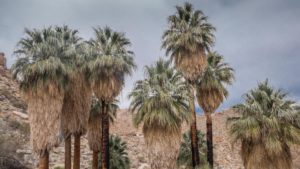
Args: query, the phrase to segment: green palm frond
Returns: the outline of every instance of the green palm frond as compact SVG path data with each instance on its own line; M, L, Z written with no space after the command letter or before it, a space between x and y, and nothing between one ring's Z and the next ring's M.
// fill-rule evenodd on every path
M99 28L94 28L95 38L86 43L88 43L92 51L88 51L91 58L90 66L91 72L91 77L96 81L101 81L102 78L113 76L122 79L124 78L124 75L130 75L136 67L133 59L134 55L133 52L128 49L131 45L130 40L126 38L124 33L113 31L111 28L107 27L102 28L98 27Z
M100 116L101 118L102 106L102 102L100 101L95 97L93 97L90 111L90 117L88 118L94 118L96 116ZM108 109L110 122L112 122L113 123L116 118L117 114L117 110L119 109L118 103L120 102L118 100L114 100L114 101L109 103L108 105Z
M180 149L178 157L177 162L178 167L183 167L186 169L191 169L193 168L192 163L192 155L191 146L190 131L189 131L183 134L183 140L181 143ZM207 166L206 155L206 147L205 134L200 131L197 132L198 142L199 152L201 163L203 167L200 167L200 169L205 168L206 164Z
M110 169L129 169L130 167L130 160L128 156L127 149L127 143L122 140L119 136L110 135L109 141L110 157ZM101 167L101 153L99 153L99 164L98 168L100 169Z
M143 80L137 81L133 90L129 95L129 97L131 100L130 110L134 113L133 120L134 125L137 127L143 123L144 132L146 130L152 131L176 133L180 130L182 121L189 121L191 117L191 114L189 110L189 101L190 91L182 77L171 65L170 61L164 61L161 59L151 66L147 66L145 74L146 78Z
M293 100L288 99L288 95L281 90L275 89L269 85L268 80L258 84L257 88L250 90L244 97L245 102L234 107L235 110L241 114L241 116L228 119L228 123L230 126L229 131L233 145L239 141L242 143L242 157L245 165L249 168L255 168L259 163L262 167L277 168L291 168L292 159L291 158L289 146L293 144L300 144L299 114L299 110L296 104ZM257 154L263 152L262 157ZM258 160L259 156L262 158Z
M224 57L216 52L209 52L207 58L207 66L201 79L197 81L196 85L197 97L199 104L205 112L210 113L214 112L223 101L228 96L228 92L226 88L226 85L231 85L234 79L234 72L233 68L230 67L229 64L224 62Z
M77 30L73 30L65 26L60 27L56 26L57 27L50 27L39 30L38 29L28 30L30 29L25 29L26 36L19 41L17 50L14 53L18 55L17 61L12 67L13 77L18 79L21 85L21 89L26 90L30 89L34 89L44 85L49 82L57 83L58 87L64 88L68 82L68 78L72 72L74 68L74 63L77 58L77 48L80 42L81 42L81 38L77 34Z
M174 59L174 57L179 57L188 53L193 53L199 49L199 47L203 48L209 51L210 47L214 44L215 39L214 34L215 28L211 24L207 22L207 18L202 11L198 10L194 10L190 3L185 3L184 6L176 6L176 14L172 15L168 18L168 30L164 32L163 37L163 42L162 47L166 49L167 55L171 54L171 59Z

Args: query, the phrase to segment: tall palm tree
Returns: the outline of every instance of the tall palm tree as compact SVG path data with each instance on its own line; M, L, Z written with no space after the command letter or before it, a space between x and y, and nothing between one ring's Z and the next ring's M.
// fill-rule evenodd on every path
M110 168L113 169L129 169L130 167L130 162L127 151L127 143L122 140L119 136L110 135L109 143L110 151ZM101 154L99 154L99 158L101 162ZM100 162L98 168L101 168L101 164Z
M148 152L150 163L152 169L171 168L176 168L176 159L178 154L181 132L181 126L184 121L189 121L191 117L191 113L189 113L189 106L188 104L190 91L181 75L172 68L170 62L161 59L153 65L146 68L146 76L144 80L137 81L133 90L130 94L131 102L130 109L133 114L133 122L136 127L143 126L144 137L148 148Z
M62 130L65 140L65 169L71 169L71 136L73 135L75 139L74 142L74 150L73 169L80 169L80 139L81 135L85 134L89 115L89 111L91 102L91 96L92 92L90 83L87 79L87 75L86 71L87 67L87 59L85 53L84 45L81 41L81 39L78 35L78 31L70 29L67 25L62 27L55 27L56 31L62 34L65 46L69 46L72 50L76 51L76 55L71 56L73 67L72 73L70 77L70 82L68 87L65 92L63 108L62 109Z
M293 144L300 144L300 129L293 122L299 113L296 109L296 103L288 98L288 95L281 90L277 90L270 86L267 80L265 82L259 83L257 88L250 90L245 96L245 100L243 104L240 104L234 107L241 116L228 119L228 123L230 126L229 131L233 145L237 142L241 142L241 155L245 169L263 169L267 168L278 169L292 169L292 158L290 150L290 146Z
M180 147L179 156L178 154L177 162L177 166L180 168L189 169L193 169L192 160L191 146L190 131L186 132L185 132L182 137L183 137ZM206 146L205 135L200 131L198 131L197 136L199 141L198 142L199 152L201 164L202 164L201 167L199 165L199 168L203 169L203 168L207 167L206 164Z
M221 55L216 52L209 52L207 59L208 64L204 72L202 79L198 81L196 86L197 94L197 99L199 104L203 110L206 116L206 124L207 132L206 136L207 144L207 160L211 168L213 168L213 138L212 119L211 114L215 112L215 111L228 95L228 92L225 85L230 85L234 79L234 70L226 63L224 63L224 59Z
M25 29L26 36L19 41L18 48L15 52L19 57L16 62L12 67L13 77L20 81L20 88L24 95L28 106L28 110L30 125L32 149L39 155L39 169L49 169L49 151L61 141L61 122L60 122L64 96L64 92L68 85L68 80L71 73L70 56L74 54L73 50L69 46L65 46L60 33L58 33L51 27L40 30L34 29L33 30Z
M89 119L88 124L87 136L90 149L93 151L93 162L92 169L98 169L98 155L101 149L100 144L101 146L102 134L102 114L103 106L100 101L96 98L94 97L92 101L92 102ZM116 118L116 113L119 108L117 104L118 102L119 101L115 100L109 104L108 108L110 123L113 123L115 118Z
M196 81L200 78L203 73L207 64L206 61L206 51L209 51L209 49L214 43L214 34L215 28L211 24L207 22L207 18L202 11L198 10L194 10L190 3L185 3L184 6L176 6L177 12L173 15L169 16L168 21L168 29L164 32L163 37L163 42L162 47L166 49L167 55L170 55L171 60L174 62L177 69L182 72L185 78L191 86L194 86ZM192 99L190 108L193 113L194 111L193 120L191 126L191 131L193 166L199 165L199 159L197 139L197 129L195 107L194 103L194 99Z
M102 156L102 169L109 169L109 117L107 105L112 102L122 89L124 85L124 79L126 75L131 75L131 74L136 66L133 59L133 52L127 49L131 45L130 40L126 38L124 33L116 32L109 27L101 28L94 28L95 38L89 41L92 51L92 60L90 63L91 74L92 84L93 90L98 99L102 102L103 107L102 114Z

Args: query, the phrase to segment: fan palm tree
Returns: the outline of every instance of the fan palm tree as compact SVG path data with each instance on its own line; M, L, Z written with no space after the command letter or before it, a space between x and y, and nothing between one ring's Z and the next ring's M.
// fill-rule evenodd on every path
M39 155L39 169L49 169L49 151L60 142L62 137L61 132L61 122L60 122L65 90L67 88L72 69L70 64L71 60L71 56L75 54L70 46L64 45L64 41L60 33L51 27L40 30L34 29L33 30L25 29L26 36L19 41L18 48L15 52L19 57L16 62L12 67L13 77L19 81L20 81L20 88L24 95L28 106L28 110L30 125L32 149Z
M153 65L146 68L146 76L144 80L137 81L133 90L130 94L131 102L130 109L133 114L133 122L136 127L143 126L144 137L148 148L148 154L150 161L151 169L171 168L175 168L176 164L176 160L179 148L181 132L181 126L184 121L189 121L191 117L191 113L189 113L189 97L190 91L181 75L172 68L170 62L161 59Z
M185 132L182 137L183 137L183 141L181 142L179 154L177 160L177 166L182 168L183 167L186 169L193 169L192 160L191 146L190 131L186 132ZM197 136L199 141L198 142L199 152L200 158L199 156L202 166L200 167L200 166L198 167L204 169L203 168L207 167L206 164L206 142L204 138L204 134L200 131L198 131Z
M211 114L215 112L215 111L228 95L228 92L225 85L231 85L234 78L234 70L226 63L224 63L224 58L216 52L209 52L207 59L208 64L206 68L202 78L196 85L197 95L197 99L200 106L203 110L206 116L206 124L207 132L206 136L207 144L207 160L211 168L213 168L213 138L212 119Z
M129 169L130 167L130 162L127 151L127 143L123 141L122 140L119 136L110 135L109 143L110 151L110 169ZM99 152L99 161L101 161L101 155ZM101 169L101 164L100 162L98 168Z
M87 76L86 70L87 68L87 59L85 54L84 45L81 41L81 39L78 35L78 31L68 28L68 26L64 26L62 27L55 27L56 31L62 34L65 46L69 46L72 50L76 51L76 55L72 55L72 60L73 68L72 73L70 77L70 82L68 87L65 92L64 103L62 109L62 121L61 119L62 126L62 130L65 140L65 169L71 169L71 138L72 134L75 138L74 143L74 150L73 169L80 169L80 139L81 135L85 134L87 124L88 120L91 100L91 92L92 94L91 86L86 76Z
M185 78L191 86L194 86L196 81L200 78L203 73L207 64L206 59L206 51L209 51L209 49L214 43L214 34L215 28L211 24L207 22L207 18L202 11L198 10L194 10L192 5L189 3L185 3L184 6L176 6L177 12L173 15L169 16L168 21L168 29L164 32L163 37L163 42L162 47L166 49L167 55L170 55L171 60L174 62L177 69L182 72ZM194 100L191 100L191 111L194 112L193 119L191 126L191 130L193 162L193 167L199 165L199 159L197 139L197 131L196 116L195 109Z
M103 106L99 100L95 97L94 97L92 101L92 102L89 119L88 124L87 136L90 149L93 151L93 162L92 169L98 169L98 155L101 149L100 144L101 146L102 134L102 114ZM110 123L113 123L115 118L116 118L116 113L119 108L117 104L118 102L119 101L115 100L109 104L108 108Z
M131 44L128 38L126 38L124 33L116 32L109 27L101 28L94 28L95 38L89 41L92 51L92 62L91 60L90 65L92 84L93 90L98 99L102 102L103 107L102 114L102 156L102 169L109 169L109 117L107 105L114 100L116 96L120 93L124 85L124 79L126 75L131 75L131 74L136 66L133 59L133 52L129 51L128 48Z
M228 124L230 125L229 132L233 145L237 142L241 142L241 155L245 169L263 169L267 168L274 169L292 169L292 158L290 150L290 146L293 144L300 144L300 129L293 123L299 112L296 109L296 103L288 98L288 95L280 90L275 89L269 85L267 79L266 81L258 84L258 87L252 90L245 95L245 102L234 107L241 116L228 119Z

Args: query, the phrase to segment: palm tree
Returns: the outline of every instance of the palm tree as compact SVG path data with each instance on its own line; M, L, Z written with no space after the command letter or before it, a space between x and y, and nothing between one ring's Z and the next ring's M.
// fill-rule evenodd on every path
M211 114L215 112L215 111L228 95L228 92L225 85L231 85L234 78L234 70L226 63L224 63L224 58L216 52L209 52L207 59L208 64L203 75L202 79L198 82L196 86L197 94L197 99L199 104L203 110L206 116L206 124L207 132L206 136L207 144L207 160L211 168L213 168L213 138L212 119Z
M92 102L89 119L88 124L87 136L90 149L93 151L93 163L92 168L94 169L98 169L98 155L101 149L100 144L101 146L102 134L102 114L103 106L99 100L95 97L94 97L92 101ZM116 118L116 113L119 108L117 104L118 102L119 101L115 100L109 104L108 108L110 123L113 123L115 118Z
M169 16L168 21L168 30L165 31L163 35L163 42L162 47L166 49L167 55L170 55L171 60L174 62L177 69L182 72L185 78L191 86L194 86L196 81L200 78L204 71L207 64L206 61L206 55L205 51L209 51L209 49L214 43L214 34L215 28L211 24L207 22L207 18L202 11L198 10L194 10L190 3L185 3L183 7L179 6L176 6L176 14ZM191 126L191 133L193 161L193 167L199 165L199 159L197 139L197 129L195 107L194 103L194 99L192 99L190 108L193 113L194 111L193 120Z
M191 146L190 131L186 132L185 132L182 137L183 137L183 141L181 142L179 154L177 160L177 165L179 168L192 169L193 169L192 160ZM204 169L203 168L207 167L206 164L206 142L204 138L204 134L200 131L198 131L197 136L199 141L198 142L199 151L201 164L204 164L200 167L200 166L198 167Z
M288 95L281 90L275 89L269 85L268 80L258 84L258 87L252 90L245 95L245 102L234 107L241 116L228 119L228 124L230 125L229 132L233 145L237 142L241 142L241 155L245 169L263 169L267 168L278 169L292 169L292 158L290 150L290 146L293 144L300 144L300 129L293 123L299 112L296 109L296 103L292 100L288 99Z
M90 83L87 79L87 75L86 71L87 67L87 59L85 54L84 45L81 41L81 38L77 36L78 32L77 30L72 30L66 26L61 27L55 27L56 31L62 34L65 46L70 46L70 48L77 52L72 56L72 63L74 68L70 77L70 82L68 87L65 92L63 108L62 109L62 130L65 140L65 169L71 169L71 138L72 134L75 138L74 145L74 150L73 169L80 169L80 139L81 135L85 134L88 120L91 100L91 96L92 92Z
M109 115L107 109L107 105L112 102L122 89L124 85L124 79L126 75L130 75L136 66L133 59L133 52L129 51L128 48L131 44L129 40L126 38L124 33L116 32L108 27L102 28L94 28L95 34L95 38L90 40L89 44L90 44L92 51L92 60L90 63L91 74L92 84L93 90L98 99L102 102L103 107L102 114L102 156L102 169L109 169Z
M127 151L127 143L123 141L122 140L119 136L110 135L109 143L110 151L110 168L113 169L129 169L130 167L130 162ZM99 152L99 161L101 161L101 155ZM101 168L101 164L100 162L98 167L99 169Z
M61 34L58 33L51 27L40 30L34 29L33 30L25 29L26 36L19 41L18 48L15 52L19 57L16 62L12 67L13 77L20 81L20 88L24 95L28 106L28 110L30 125L31 137L31 141L33 149L39 156L39 169L49 169L49 152L53 147L58 145L61 140L61 126L60 122L64 96L64 92L68 85L68 80L71 73L70 56L74 54L72 50L68 46L64 46Z
M131 102L130 109L133 114L133 122L136 127L143 126L143 130L144 136L148 150L148 154L150 161L151 169L171 168L175 168L176 164L176 160L179 148L181 132L181 126L184 121L189 121L191 117L191 113L189 113L189 106L188 104L190 91L182 77L175 69L170 67L171 63L168 61L164 61L161 59L153 65L146 68L146 76L144 80L137 81L133 90L130 94Z

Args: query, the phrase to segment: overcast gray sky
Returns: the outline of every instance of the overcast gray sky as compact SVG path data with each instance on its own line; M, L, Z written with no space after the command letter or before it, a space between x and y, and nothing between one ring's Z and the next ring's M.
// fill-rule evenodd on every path
M247 91L256 86L259 81L269 78L273 86L285 89L294 99L300 99L300 4L300 0L190 0L194 7L201 10L209 17L209 21L217 28L216 36L217 40L214 49L223 55L236 72L236 81L233 86L229 86L230 94L228 99L221 107L225 108L241 101L241 96ZM175 12L175 5L181 5L186 1L176 0L0 0L0 51L4 51L8 59L8 66L12 64L16 58L12 54L17 42L24 34L24 28L42 28L51 25L59 25L66 24L79 31L82 38L89 39L93 36L92 27L107 25L118 31L125 32L132 42L132 49L135 53L135 58L138 68L132 77L126 79L126 85L119 99L122 108L128 107L129 103L127 95L132 88L135 81L143 78L144 66L152 63L160 57L165 57L164 52L161 48L161 36L166 27L167 17Z

